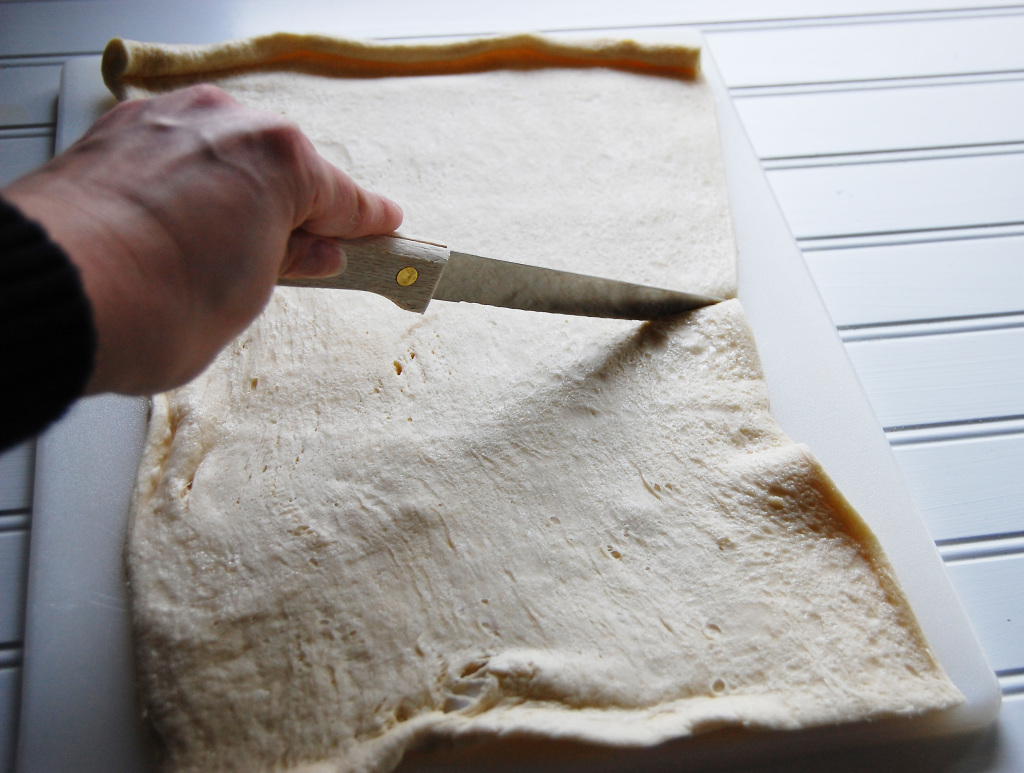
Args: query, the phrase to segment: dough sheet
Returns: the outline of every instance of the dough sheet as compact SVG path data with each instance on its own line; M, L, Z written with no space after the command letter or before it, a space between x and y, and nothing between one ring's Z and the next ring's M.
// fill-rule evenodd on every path
M192 384L155 398L127 544L141 693L172 770L390 770L410 747L468 739L522 737L643 746L724 727L783 729L919 714L956 705L962 698L935 661L875 539L806 448L790 442L772 419L754 340L735 299L660 324L588 319L437 302L419 317L367 293L281 288L263 315ZM735 254L711 92L698 73L555 64L354 78L274 62L222 67L224 48L178 50L118 42L119 72L106 73L124 96L147 95L192 78L215 82L242 102L293 117L327 158L407 210L402 232L469 252L727 297L736 295ZM678 59L695 64L693 50L680 48ZM147 81L148 60L161 63ZM579 47L577 59L602 46Z

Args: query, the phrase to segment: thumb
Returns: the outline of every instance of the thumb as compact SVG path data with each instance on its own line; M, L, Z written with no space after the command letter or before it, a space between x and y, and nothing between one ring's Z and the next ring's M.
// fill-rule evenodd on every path
M293 277L318 278L336 275L344 271L347 263L344 251L337 240L318 236L300 229L292 232L287 245L285 258L279 271L279 277Z

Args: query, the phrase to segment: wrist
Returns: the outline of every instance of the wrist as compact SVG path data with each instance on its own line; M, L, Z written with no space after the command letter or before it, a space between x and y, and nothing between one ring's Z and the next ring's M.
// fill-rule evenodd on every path
M55 419L82 393L93 369L96 339L91 308L78 271L63 249L49 237L44 229L7 195L6 189L0 202L0 327L5 333L5 364L11 376L0 383L0 401L12 408L0 432L0 446L5 446L38 432Z
M4 196L29 218L40 225L53 243L59 247L76 273L80 289L90 310L94 342L91 373L83 389L85 395L105 392L144 393L147 385L132 374L146 373L147 360L159 360L164 353L158 342L145 340L154 316L153 310L143 308L146 295L138 292L135 286L142 281L138 274L139 260L132 252L132 228L113 233L111 222L138 222L142 219L132 213L105 211L118 206L101 196L91 195L58 175L49 180L43 171L18 181L4 190Z

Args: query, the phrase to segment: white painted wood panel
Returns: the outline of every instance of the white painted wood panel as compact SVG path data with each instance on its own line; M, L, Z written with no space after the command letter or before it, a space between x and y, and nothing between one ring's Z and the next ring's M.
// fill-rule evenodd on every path
M804 257L835 324L841 327L921 320L1016 313L1024 311L1024 237L1017 236L815 251L805 250Z
M8 65L0 66L0 127L54 124L56 120L56 100L59 87L60 65L36 65Z
M28 556L28 533L24 531L0 532L0 646L16 644L22 639L24 620L24 606Z
M997 155L771 170L768 177L794 234L800 239L871 234L899 233L1024 222L1024 153Z
M52 132L33 136L6 136L0 135L0 186L5 185L39 166L49 160L52 156L53 142Z
M9 668L0 668L0 771L12 771L13 767L15 754L20 682L20 668Z
M882 426L887 428L957 422L1024 415L1024 328L1011 328L951 334L848 342L846 347L863 386Z
M713 32L709 36L710 45L726 82L731 87L815 83L921 77L954 74L1024 71L1024 15L1019 11L1005 15L933 20L903 20L890 23L842 24L831 26L802 26L785 29Z
M996 672L1019 670L1024 662L1024 554L947 563L947 571L981 642L990 664Z
M942 541L1010 534L1024 534L1024 434L1014 434L894 446L893 450L911 493L934 540Z
M756 151L762 159L1005 143L1024 141L1024 83L1023 79L991 82L805 93L737 98L735 104Z

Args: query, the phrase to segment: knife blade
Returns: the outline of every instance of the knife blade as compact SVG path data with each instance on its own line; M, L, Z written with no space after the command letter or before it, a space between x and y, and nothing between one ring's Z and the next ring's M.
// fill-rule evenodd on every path
M284 286L362 290L382 295L406 310L424 313L431 300L474 303L533 311L595 317L642 320L662 318L716 303L721 299L456 252L444 245L397 236L374 236L339 241L347 256L347 267L340 274L316 279L297 278L281 279L278 284Z

